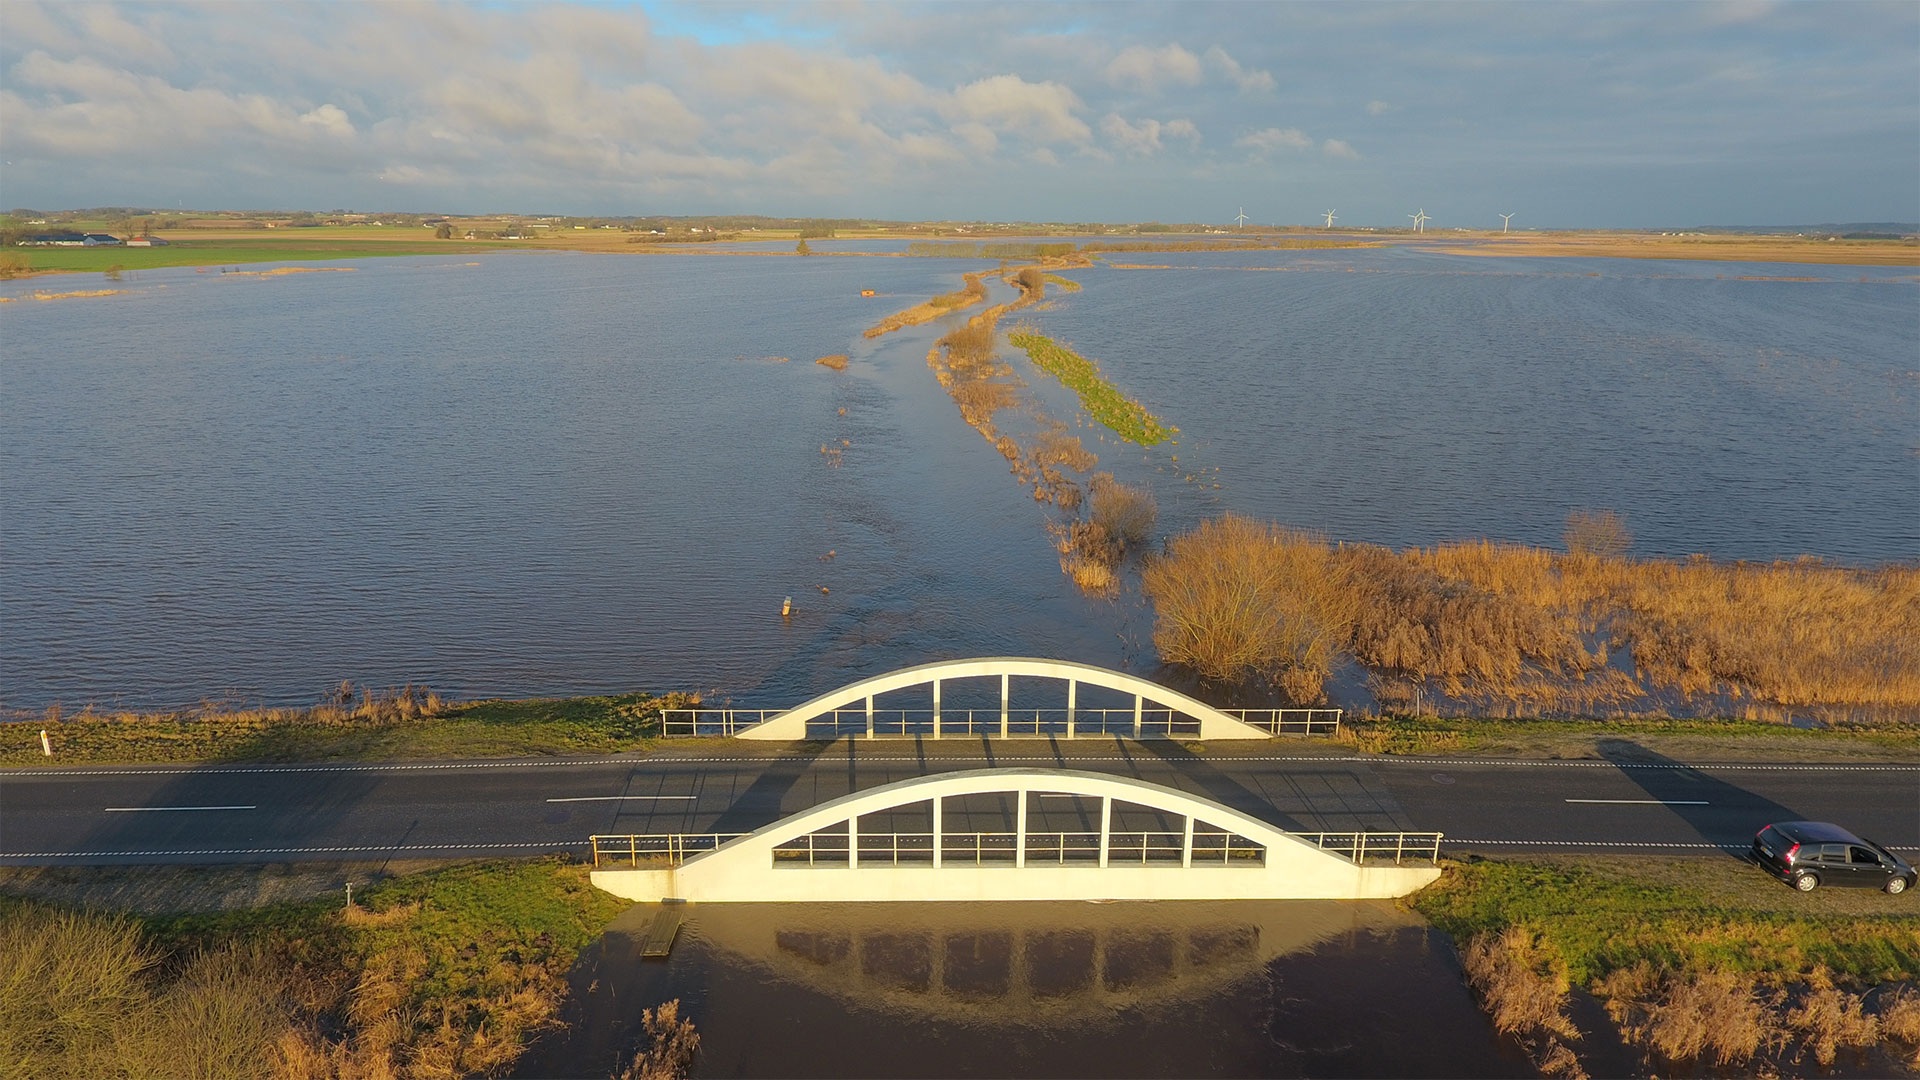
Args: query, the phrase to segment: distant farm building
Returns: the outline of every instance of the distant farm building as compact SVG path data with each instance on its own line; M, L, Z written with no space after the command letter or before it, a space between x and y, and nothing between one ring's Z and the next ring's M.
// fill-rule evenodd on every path
M149 236L137 236L129 238L126 242L126 246L133 247L147 247L170 246L170 242L161 238Z

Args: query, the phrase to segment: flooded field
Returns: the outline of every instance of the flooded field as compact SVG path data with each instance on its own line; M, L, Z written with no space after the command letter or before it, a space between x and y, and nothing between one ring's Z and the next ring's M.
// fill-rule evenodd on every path
M179 270L140 272L110 296L0 305L7 346L0 377L0 707L171 706L212 698L305 705L343 678L379 686L420 683L459 697L682 688L749 705L784 705L862 675L946 656L1038 654L1153 672L1148 613L1130 588L1111 601L1083 597L1059 571L1043 507L959 414L924 362L940 322L868 340L860 332L889 313L954 288L978 260L525 253L358 261L349 272L262 277ZM1496 259L1385 249L1124 255L1071 275L1086 286L1020 315L1099 362L1112 382L1180 430L1179 443L1145 450L1076 426L1101 469L1154 492L1164 535L1224 510L1275 518L1338 538L1401 545L1480 536L1554 546L1569 509L1605 507L1626 513L1640 554L1878 562L1920 554L1917 283L1901 268ZM1003 348L1033 400L1060 418L1083 416L1071 394ZM45 282L9 282L0 294L25 297ZM813 362L843 353L845 371Z

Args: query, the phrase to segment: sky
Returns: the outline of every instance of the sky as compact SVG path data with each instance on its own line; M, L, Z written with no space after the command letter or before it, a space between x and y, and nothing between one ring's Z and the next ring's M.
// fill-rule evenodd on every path
M928 220L1230 222L1243 207L1252 224L1317 224L1332 209L1340 226L1398 226L1423 209L1430 227L1514 228L1642 227L1920 220L1920 4L1912 3L1053 3L286 3L258 0L187 4L0 2L0 206L54 209L96 206L646 215L731 213Z

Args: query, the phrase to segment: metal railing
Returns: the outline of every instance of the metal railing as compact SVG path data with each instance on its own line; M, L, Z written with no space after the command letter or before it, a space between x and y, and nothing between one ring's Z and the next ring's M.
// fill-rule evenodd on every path
M774 709L689 708L689 709L662 709L662 735L669 737L684 737L707 736L731 737L747 729L758 725L786 710Z
M1229 708L1222 711L1260 729L1275 734L1332 735L1338 732L1343 711L1337 708L1329 709L1237 709Z
M1022 834L997 831L993 832L945 832L939 837L941 865L1099 865L1100 835L1099 831L1025 832L1024 860L1017 855ZM1184 852L1183 832L1114 832L1108 833L1108 865L1182 865ZM859 866L932 865L934 836L931 832L893 833L860 833L858 839ZM774 867L848 867L849 843L846 833L822 832L795 838L773 849ZM1265 866L1265 846L1225 831L1198 831L1193 834L1190 865Z
M1321 832L1292 834L1301 839L1344 855L1356 863L1363 863L1371 859L1391 859L1397 865L1406 860L1438 863L1441 832Z
M870 713L863 707L845 707L808 720L808 738L855 736L892 737L990 736L1004 734L1010 737L1095 737L1107 735L1198 736L1201 721L1172 708L1130 708L940 709L875 709ZM784 713L781 709L690 708L662 710L662 734L667 737L732 737ZM1343 709L1222 709L1225 713L1271 734L1333 735L1339 730Z
M637 867L643 857L649 860L663 859L671 866L678 866L691 856L711 850L746 833L705 833L701 834L643 834L595 835L590 837L595 868L617 859Z

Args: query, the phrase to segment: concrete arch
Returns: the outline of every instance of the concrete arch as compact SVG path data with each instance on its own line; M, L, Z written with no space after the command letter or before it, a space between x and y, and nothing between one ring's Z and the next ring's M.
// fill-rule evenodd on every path
M595 870L592 880L599 887L633 900L751 901L1032 900L1135 899L1353 899L1404 896L1437 878L1437 867L1365 866L1232 808L1173 789L1127 777L1073 770L1003 768L961 771L914 778L842 796L735 839L668 870ZM1016 836L1010 865L956 864L943 861L942 799L978 794L1011 794L1017 797ZM1099 864L1035 865L1027 858L1028 797L1036 792L1101 799ZM1108 820L1115 799L1185 819L1185 838L1179 861L1115 865L1108 859ZM932 803L933 836L930 865L861 863L858 818L924 802ZM847 823L851 858L833 866L781 866L777 850L820 831ZM1204 865L1193 860L1197 824L1240 837L1262 848L1260 859Z
M1069 687L1068 732L1073 730L1072 713L1075 690L1081 682L1134 695L1136 717L1146 701L1156 702L1199 721L1198 737L1207 740L1268 739L1271 734L1181 692L1126 673L1075 662L1027 657L991 657L943 661L917 665L864 679L819 696L738 734L743 739L797 741L808 738L807 722L863 702L870 714L874 695L925 685L933 687L934 731L939 732L939 687L947 679L998 677L1002 678L1002 735L1006 733L1008 679L1017 676L1065 680Z

